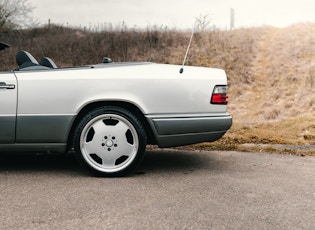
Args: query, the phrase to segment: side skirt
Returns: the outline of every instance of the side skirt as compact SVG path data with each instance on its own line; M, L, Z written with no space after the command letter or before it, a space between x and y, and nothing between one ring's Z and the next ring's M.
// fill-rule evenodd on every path
M0 153L16 152L21 153L66 153L67 149L67 145L63 143L42 143L38 144L1 144L0 147Z

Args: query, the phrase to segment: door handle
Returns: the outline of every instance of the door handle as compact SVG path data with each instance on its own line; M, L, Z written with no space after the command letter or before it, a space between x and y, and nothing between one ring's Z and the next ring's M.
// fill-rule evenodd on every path
M15 89L15 85L13 84L7 84L4 82L0 82L0 89Z

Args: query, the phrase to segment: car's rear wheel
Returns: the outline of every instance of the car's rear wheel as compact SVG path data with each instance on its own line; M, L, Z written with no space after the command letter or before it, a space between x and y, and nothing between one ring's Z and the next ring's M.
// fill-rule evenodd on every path
M142 160L145 150L147 139L145 131L140 121L130 112L123 108L111 106L104 106L96 109L86 114L79 123L76 129L74 137L74 146L76 157L81 165L88 169L93 174L99 176L122 176L136 169Z

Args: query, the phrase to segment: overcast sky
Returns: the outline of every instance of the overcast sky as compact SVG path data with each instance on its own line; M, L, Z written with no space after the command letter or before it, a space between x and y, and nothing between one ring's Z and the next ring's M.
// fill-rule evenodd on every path
M135 27L142 28L147 26L162 25L172 28L191 28L196 18L200 15L212 15L211 24L221 28L229 28L230 24L230 9L234 7L235 13L235 27L246 27L266 25L270 25L278 27L285 27L292 24L300 22L315 22L315 1L311 0L177 0L77 0L29 0L28 2L35 7L33 11L34 16L41 23L47 23L49 18L53 24L54 23L65 25L84 26L96 26L110 23L115 26L120 24L124 21L128 27Z

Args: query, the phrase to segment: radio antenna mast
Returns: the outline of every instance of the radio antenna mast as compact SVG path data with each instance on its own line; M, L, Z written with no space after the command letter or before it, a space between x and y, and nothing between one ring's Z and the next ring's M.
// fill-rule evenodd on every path
M182 65L182 67L181 67L179 72L181 73L179 74L182 74L184 70L184 67L187 57L190 47L194 33L194 31L193 29L190 37L190 39L186 52Z

